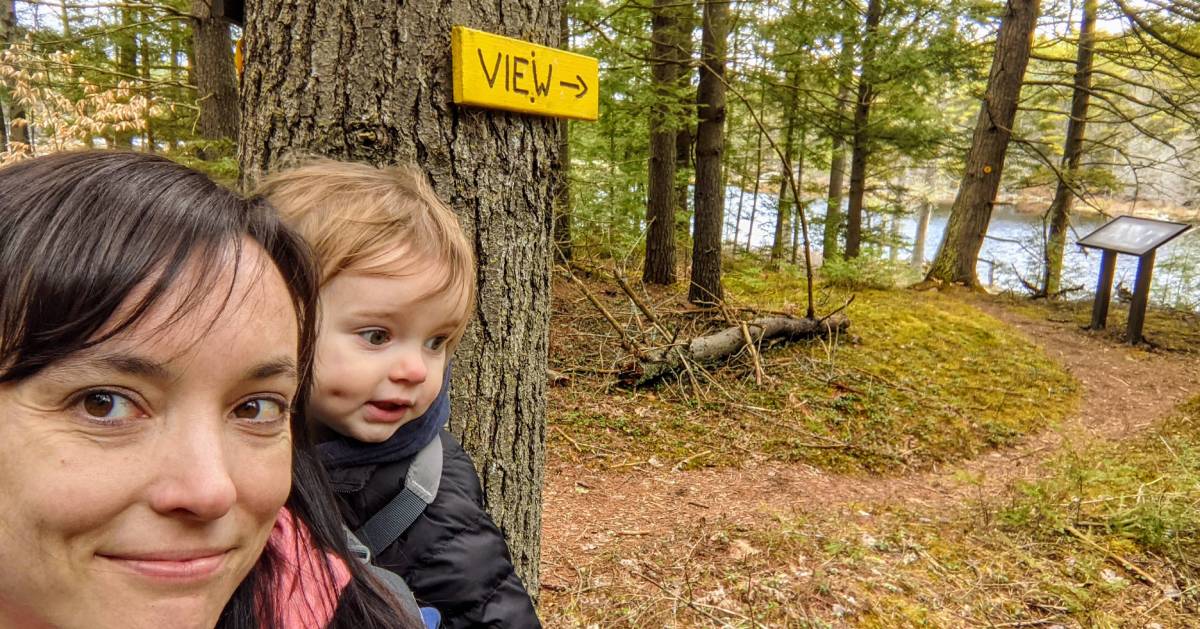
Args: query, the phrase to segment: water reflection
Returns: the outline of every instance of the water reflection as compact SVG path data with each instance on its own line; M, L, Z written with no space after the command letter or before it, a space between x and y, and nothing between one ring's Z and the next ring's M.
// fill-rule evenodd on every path
M1022 279L1033 284L1038 283L1041 272L1043 228L1041 215L1016 212L1012 206L1000 206L994 211L980 256L977 274L984 284L990 279L995 289L1026 293ZM1153 303L1200 310L1200 229L1194 229L1158 249L1150 298ZM1108 221L1102 217L1087 214L1072 217L1072 230L1065 253L1062 286L1083 288L1070 293L1071 298L1083 298L1094 294L1101 256L1099 251L1080 248L1072 243ZM776 200L773 193L759 196L753 233L749 238L755 248L769 247L773 240ZM731 188L727 200L726 240L733 239L740 196L743 216L738 232L741 246L745 247L752 202L750 193L739 195L737 189ZM948 208L937 208L931 217L925 247L926 263L934 258L949 216ZM916 216L901 216L896 230L903 242L898 257L903 261L909 259L916 233ZM1116 285L1132 290L1136 274L1137 258L1120 254L1115 279ZM880 223L888 218L873 214L864 225L864 232L868 227L885 233L892 232L891 226ZM819 200L809 204L809 219L816 222L824 219L825 201ZM820 250L821 227L815 226L812 235L814 250ZM887 258L889 251L885 247L879 254Z

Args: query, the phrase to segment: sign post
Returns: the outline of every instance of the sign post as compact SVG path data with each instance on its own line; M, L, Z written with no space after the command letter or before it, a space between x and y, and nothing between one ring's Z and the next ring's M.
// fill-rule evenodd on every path
M546 116L584 120L597 120L599 107L599 62L594 58L455 25L451 33L454 103Z
M1106 319L1111 298L1112 286L1115 273L1117 255L1116 252L1105 250L1102 254L1099 279L1089 329L1100 330L1106 328Z
M1079 246L1099 249L1103 252L1099 277L1090 328L1096 330L1105 328L1116 264L1117 253L1132 255L1139 257L1137 275L1127 325L1127 341L1134 346L1143 340L1143 329L1156 250L1164 244L1190 229L1190 225L1179 223L1127 216L1120 216L1095 230L1077 242Z

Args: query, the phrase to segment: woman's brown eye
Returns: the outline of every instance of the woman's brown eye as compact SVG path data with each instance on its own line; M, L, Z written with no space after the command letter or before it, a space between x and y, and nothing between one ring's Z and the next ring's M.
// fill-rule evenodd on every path
M85 393L75 404L78 409L88 417L94 420L101 420L105 423L112 423L144 416L138 405L126 396L115 392L103 390L96 390Z
M284 405L278 401L271 399L261 398L246 401L240 404L234 409L233 414L236 418L243 419L261 421L271 421L282 417L285 413Z
M113 395L106 393L98 392L88 394L83 401L83 405L85 412L95 417L103 417L107 416L113 411L114 405Z
M236 417L243 419L254 419L259 415L260 411L258 401L248 401L243 403L236 408L234 413Z

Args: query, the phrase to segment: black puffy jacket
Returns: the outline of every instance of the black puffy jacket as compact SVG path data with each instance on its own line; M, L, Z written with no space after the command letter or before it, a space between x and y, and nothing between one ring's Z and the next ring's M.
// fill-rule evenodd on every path
M455 437L442 429L443 470L436 498L400 538L373 559L373 563L401 575L421 604L437 608L442 615L445 629L480 627L512 629L535 629L541 626L530 598L516 573L504 538L483 507L482 492L474 465ZM390 501L402 487L411 461L411 457L401 462L332 469L328 471L347 525L355 530Z

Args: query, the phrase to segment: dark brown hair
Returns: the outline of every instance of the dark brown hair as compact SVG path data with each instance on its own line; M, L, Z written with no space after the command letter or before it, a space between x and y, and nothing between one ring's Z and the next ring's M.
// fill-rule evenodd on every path
M231 251L239 252L247 237L263 248L280 272L291 296L298 323L300 383L293 409L302 409L311 380L318 284L316 269L304 241L281 223L265 202L244 199L199 173L160 156L126 152L87 151L62 153L22 161L0 169L0 383L20 381L81 350L99 344L136 324L172 287L183 281L192 281L185 299L165 325L169 325L214 291L230 292L233 286L217 286L219 274L183 273L190 260L215 260ZM380 628L417 627L350 556L329 486L306 441L300 412L293 412L293 486L286 505L312 531L314 544L345 559L353 576L330 627ZM275 560L269 548L227 604L218 627L253 629L275 625L258 610L272 608ZM129 299L136 299L132 308L120 309Z

